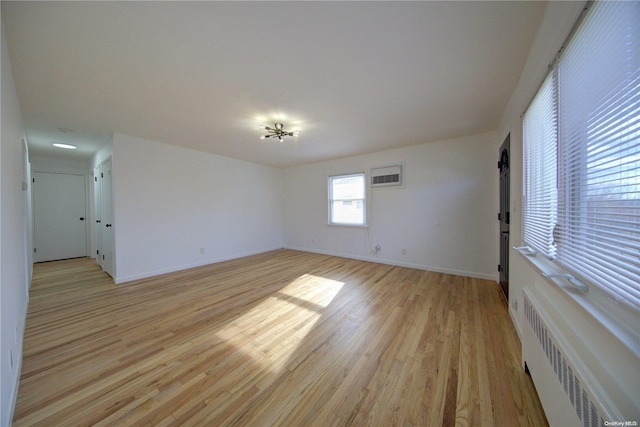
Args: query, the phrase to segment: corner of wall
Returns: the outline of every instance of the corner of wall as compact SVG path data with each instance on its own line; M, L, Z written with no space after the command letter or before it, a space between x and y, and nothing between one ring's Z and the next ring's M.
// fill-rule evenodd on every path
M23 148L24 128L10 63L4 28L0 28L1 36L1 65L0 74L2 98L2 105L0 145L0 226L1 240L0 265L1 321L2 325L1 338L0 368L2 377L0 399L0 425L9 427L13 415L19 383L22 355L22 342L28 302L29 274L30 268L27 254L31 247L28 235L27 206L25 193L29 187L25 180L28 172L24 170L28 162L28 154Z

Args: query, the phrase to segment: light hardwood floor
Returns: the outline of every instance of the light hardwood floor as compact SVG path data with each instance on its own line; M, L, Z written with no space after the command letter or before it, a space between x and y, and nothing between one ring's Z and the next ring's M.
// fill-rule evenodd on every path
M519 341L496 282L287 250L280 250L115 286L90 258L35 264L24 344L24 357L14 425L71 426L79 425L334 426L342 425L393 426L542 426L547 424L531 380L521 369Z

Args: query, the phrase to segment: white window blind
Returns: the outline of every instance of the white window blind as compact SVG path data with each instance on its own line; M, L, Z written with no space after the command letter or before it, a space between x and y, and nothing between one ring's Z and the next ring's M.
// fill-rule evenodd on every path
M640 2L603 2L594 2L558 60L557 67L547 79L525 114L523 128L524 154L523 239L526 244L546 254L565 270L589 285L599 288L616 301L640 310ZM547 126L557 127L557 144L548 143L553 137ZM557 145L557 154L553 153L548 144Z
M523 122L524 144L523 150L525 169L523 187L523 204L522 208L523 228L523 240L529 246L550 258L555 257L555 246L553 240L553 228L556 224L557 212L557 189L556 176L557 154L557 128L556 85L555 76L552 72L547 78L524 115Z
M557 244L557 261L590 283L605 288L619 298L640 306L640 33L640 2L601 2L594 5L568 45L558 64L559 151L559 181L563 184L559 189Z

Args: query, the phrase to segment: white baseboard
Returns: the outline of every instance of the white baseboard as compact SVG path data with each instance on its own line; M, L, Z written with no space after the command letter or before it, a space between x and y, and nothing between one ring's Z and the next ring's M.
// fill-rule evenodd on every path
M281 245L276 247L271 247L249 252L238 253L231 255L222 257L206 259L206 260L196 262L177 266L173 266L161 269L143 273L126 276L118 276L117 273L114 279L114 284L121 284L132 281L146 278L188 269L230 260L263 253L279 249L283 249Z
M9 408L10 410L7 419L1 421L7 421L7 426L11 426L16 406L20 380L22 363L22 351L19 356L18 361L16 368L16 374L15 378L12 378L13 382L13 386L11 391L10 400L10 404Z
M336 252L325 251L303 247L289 246L285 245L283 248L288 249L321 254L341 257L384 264L417 269L453 275L469 277L495 281L496 277L492 274L487 274L462 270L448 269L432 266L404 262L374 257L361 256Z
M284 246L272 247L250 252L239 253L224 257L214 258L178 266L174 266L166 268L143 273L126 276L117 276L114 280L115 284L120 284L132 281L183 270L243 257L248 256L255 255L283 248L287 249L353 259L396 266L412 268L440 273L476 278L495 281L496 277L492 274L487 274L463 270L440 268L440 267L404 262L376 257L360 256L350 254L328 251L286 245Z

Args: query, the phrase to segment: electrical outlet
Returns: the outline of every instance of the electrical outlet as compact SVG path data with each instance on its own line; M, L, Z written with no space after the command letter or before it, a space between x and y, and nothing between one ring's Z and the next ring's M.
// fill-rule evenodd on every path
M401 250L401 254L404 255L408 254L407 253L406 248L402 248Z
M315 240L313 237L311 240L312 245L313 244L315 244Z
M204 254L205 252L205 248L200 248L200 254Z
M375 249L374 247L376 253L379 253L377 252L381 251L381 246L378 242L378 244L376 244Z
M518 306L518 302L517 298L513 298L512 301L512 306L515 312L516 310L517 312Z

